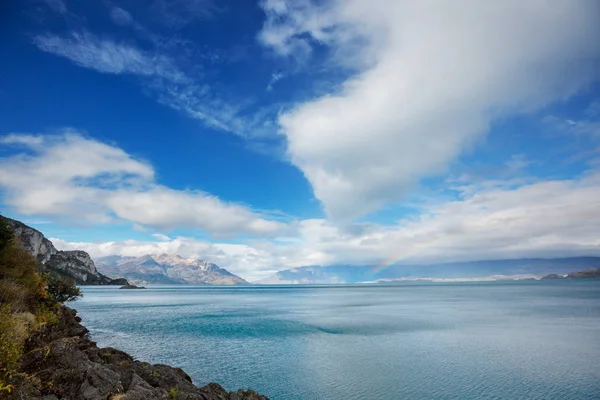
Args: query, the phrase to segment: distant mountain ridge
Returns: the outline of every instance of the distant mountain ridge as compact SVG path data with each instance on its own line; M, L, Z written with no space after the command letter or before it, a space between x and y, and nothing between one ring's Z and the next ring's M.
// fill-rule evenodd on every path
M124 256L111 256L95 258L98 268L103 273L125 278L136 284L199 284L222 285L232 285L249 284L245 280L214 264L205 260L193 258L184 258L177 255L159 254L147 254L138 257Z
M540 277L552 273L563 274L592 269L600 267L600 257L573 257L569 258L547 259L523 259L479 261L435 264L427 265L395 265L383 269L371 266L308 266L282 270L269 277L263 279L255 283L262 284L328 284L374 282L387 282L397 280L411 280L433 278L455 279L494 276L536 276Z
M5 217L0 217L12 228L22 247L34 257L39 263L42 272L48 272L56 276L71 278L75 280L77 284L84 285L125 285L129 283L124 279L112 279L99 272L89 254L83 251L78 250L68 251L60 251L55 248L51 241L46 238L41 232L19 221Z
M540 279L546 280L555 279L593 279L600 278L600 268L596 269L592 269L574 272L572 272L566 275L560 275L555 273L549 274Z

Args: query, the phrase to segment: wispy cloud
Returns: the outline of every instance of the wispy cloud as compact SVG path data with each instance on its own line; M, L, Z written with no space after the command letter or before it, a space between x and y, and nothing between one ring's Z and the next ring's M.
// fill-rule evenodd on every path
M125 26L130 25L133 21L131 14L127 11L117 6L112 6L110 10L110 16L112 21L116 24L121 26Z
M252 104L245 100L227 99L217 93L213 85L203 81L202 72L196 66L185 68L172 57L157 50L144 50L130 43L120 42L110 38L100 37L82 29L81 33L73 32L64 36L50 35L39 35L34 38L34 43L42 50L66 58L80 66L104 73L136 76L140 78L142 85L152 93L160 103L177 110L192 118L200 120L212 127L248 138L274 135L276 131L275 124L279 108L273 107L264 107L258 110L246 111L247 107Z
M268 84L266 88L268 91L272 90L275 83L282 79L286 76L286 74L282 72L277 72L272 74L271 79Z
M548 115L544 117L542 121L550 130L564 134L583 136L593 140L600 139L600 102L596 101L592 101L578 116L565 117L560 115Z
M60 14L66 14L68 11L65 2L62 0L45 0L45 2L52 10L53 11Z
M67 36L39 35L34 38L34 42L41 50L67 58L82 67L92 69L102 73L137 75L147 77L158 77L174 83L189 83L190 79L182 72L178 68L171 59L160 54L142 50L135 46L123 43L118 43L110 39L101 38L83 29L81 33L73 32Z

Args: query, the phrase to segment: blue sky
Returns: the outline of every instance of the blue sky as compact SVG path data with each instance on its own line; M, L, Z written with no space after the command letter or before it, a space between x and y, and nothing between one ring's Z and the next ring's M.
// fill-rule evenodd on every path
M441 2L385 1L305 1L216 2L208 0L86 2L78 0L34 0L4 5L0 42L5 56L0 68L0 182L2 214L22 220L41 230L62 248L84 248L94 256L162 252L206 258L254 280L284 268L304 265L379 264L397 260L413 263L536 256L600 255L600 176L600 9L595 1L560 1L550 10L543 2L488 4L474 1L457 10Z

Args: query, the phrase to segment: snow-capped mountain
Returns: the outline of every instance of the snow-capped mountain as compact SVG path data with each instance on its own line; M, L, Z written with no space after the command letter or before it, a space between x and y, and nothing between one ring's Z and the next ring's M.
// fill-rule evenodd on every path
M112 256L96 258L96 263L98 270L120 277L124 277L135 284L196 284L229 285L248 284L245 280L210 262L201 259L189 258L184 258L177 255L170 255L166 254L154 255L149 254L137 257Z

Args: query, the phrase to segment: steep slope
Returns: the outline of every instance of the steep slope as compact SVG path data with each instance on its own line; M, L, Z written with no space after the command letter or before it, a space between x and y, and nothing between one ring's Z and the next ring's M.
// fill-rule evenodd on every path
M102 272L125 278L136 284L150 284L154 283L161 284L178 283L193 284L229 285L248 284L245 280L214 264L204 260L191 258L185 258L175 255L163 254L159 255L145 255L138 257L127 257L113 256L97 258L98 269Z
M468 278L485 277L499 275L509 276L532 275L540 277L547 274L567 274L573 272L600 267L600 257L575 257L571 258L551 259L526 259L478 261L458 263L449 263L426 265L395 265L383 268L370 266L311 266L294 268L281 271L256 283L263 284L326 284L389 281L404 279L435 278Z
M90 256L85 251L60 251L55 248L51 241L44 237L41 232L19 221L4 217L0 217L14 230L15 236L19 239L20 245L36 259L39 263L41 272L48 272L55 275L64 277L73 278L79 285L123 285L128 283L125 279L112 279L98 272L94 263Z

